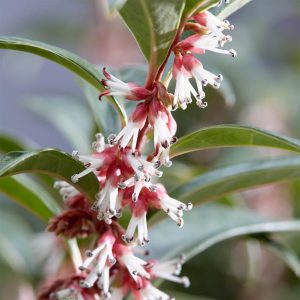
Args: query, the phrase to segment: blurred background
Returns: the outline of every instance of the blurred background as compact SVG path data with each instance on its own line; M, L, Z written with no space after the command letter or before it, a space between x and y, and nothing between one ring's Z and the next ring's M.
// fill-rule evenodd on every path
M232 48L238 50L238 58L234 60L209 53L202 60L206 69L223 74L225 81L221 91L207 91L208 108L202 111L192 104L185 112L176 111L175 116L179 124L178 137L204 126L226 123L238 123L252 125L299 138L300 114L299 96L300 92L300 1L294 0L255 0L229 18L234 25ZM77 79L67 70L58 65L39 57L19 52L0 50L0 132L20 138L33 148L52 147L71 152L75 144L67 137L67 131L73 125L81 130L78 136L90 128L87 106L84 94ZM126 68L130 65L144 64L144 60L128 30L118 17L107 17L102 0L29 0L25 1L0 0L0 35L15 36L41 41L73 51L94 64L110 66L115 69ZM200 295L209 299L222 300L247 299L267 300L300 299L300 282L276 256L254 242L231 241L216 245L187 264L184 270L190 277L193 284L188 292L193 295L190 299L200 299ZM45 230L45 225L21 208L0 195L0 245L0 299L34 300L33 290L45 273L54 272L64 258L57 241L50 236L39 234ZM272 185L248 191L232 197L262 215L271 218L300 217L300 181L288 184ZM279 155L279 151L264 149L226 149L228 150L203 152L184 157L185 162L197 167L185 178L166 176L166 184L170 186L177 184L204 170L250 160L257 157L267 157ZM299 237L287 234L284 238L286 243L292 243L300 253ZM49 102L56 105L57 110L54 118L46 112ZM14 253L7 235L15 238L14 243L22 254ZM138 68L139 80L143 80L145 73L144 66ZM249 263L248 253L249 247L254 249L253 261ZM85 150L85 145L76 144L77 148ZM73 106L80 109L73 112ZM172 290L177 287L165 286Z

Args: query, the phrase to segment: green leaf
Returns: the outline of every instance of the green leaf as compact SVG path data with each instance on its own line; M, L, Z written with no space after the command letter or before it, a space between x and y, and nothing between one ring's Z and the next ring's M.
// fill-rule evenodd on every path
M204 128L185 136L179 139L175 144L171 146L170 155L172 157L195 151L209 149L227 147L247 147L252 146L269 147L298 152L300 152L300 141L295 139L290 138L264 130L252 127L235 125L218 125L220 126L215 126Z
M26 39L15 37L8 37L0 36L0 49L5 49L14 50L32 53L43 57L59 64L65 67L80 77L88 82L93 86L99 91L103 91L105 89L101 83L100 79L102 75L98 71L94 66L78 56L66 50L43 43ZM117 110L120 117L123 123L127 122L126 121L126 115L123 109L118 102L114 97L107 97L107 98ZM99 101L96 98L95 101Z
M74 159L69 155L54 149L43 149L41 150L26 152L11 152L0 158L0 178L6 176L12 176L19 173L38 173L47 174L57 178L59 178L68 182L85 195L89 200L94 201L94 198L99 188L99 184L96 176L92 173L89 174L80 179L76 184L71 181L71 176L84 170L85 170L84 166L78 161Z
M300 177L300 157L279 157L281 158L262 160L256 160L245 163L218 169L208 172L196 178L189 183L179 187L172 192L171 195L182 201L188 201L197 204L213 199L216 199L227 194L255 187L260 185L279 182L296 179L296 178Z
M4 134L0 134L0 152L6 153L5 152L17 151L21 151L25 149L25 145L23 145L23 143L17 139L9 135Z
M208 9L216 5L219 1L220 0L186 0L186 3L183 15L183 19L187 19L186 18L191 16L196 12L200 12Z
M26 106L32 111L48 121L61 132L66 139L70 142L70 145L81 152L90 152L91 146L91 142L90 138L92 134L93 125L91 120L89 111L85 105L77 101L61 96L42 96L38 97L32 97L26 102ZM71 101L73 105L70 105Z
M214 245L225 240L245 236L249 236L253 234L264 233L287 232L300 231L300 221L296 220L280 220L274 221L266 220L246 209L232 208L216 204L210 204L197 207L185 215L185 224L183 228L177 230L174 235L175 226L173 221L169 219L162 221L158 225L150 229L150 236L151 242L149 245L152 256L158 257L163 255L167 258L178 256L183 252L188 260L201 253Z
M243 7L243 6L252 1L253 0L232 0L231 2L224 7L218 15L219 18L221 19L225 19L227 18L235 12Z
M0 193L4 193L8 197L12 199L33 213L41 219L46 222L55 214L56 214L61 210L57 204L50 195L45 192L46 191L34 181L27 177L18 175L14 177L5 177L0 179Z
M184 0L163 0L165 1L157 0L127 0L125 4L120 11L122 17L134 36L146 59L150 62L150 66L156 70L159 68L166 58L173 41L177 32L184 6Z

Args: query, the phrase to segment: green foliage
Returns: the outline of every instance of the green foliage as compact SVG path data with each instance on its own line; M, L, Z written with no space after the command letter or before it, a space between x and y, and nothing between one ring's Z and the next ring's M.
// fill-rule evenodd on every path
M17 139L5 134L1 134L0 137L0 152L4 152L2 153L13 151L20 151L24 150L25 147L22 142Z
M84 170L85 169L83 165L69 155L54 149L43 149L43 150L20 152L11 152L5 155L0 158L0 177L11 176L21 173L30 173L47 174L60 179L67 181L84 194L89 200L94 201L94 198L99 188L98 181L95 175L92 172L74 184L71 180L71 176Z
M186 3L183 15L184 17L185 18L190 16L197 11L202 11L216 5L219 1L220 0L201 0L203 1L195 0L186 0Z
M230 125L220 125L201 129L195 132L181 138L171 147L170 156L175 157L182 154L200 150L227 147L238 147L253 146L270 147L293 151L300 152L300 141L286 137L260 129L246 126Z
M179 255L184 252L187 259L191 259L214 245L228 239L246 236L250 236L254 234L261 233L287 232L300 231L300 221L296 220L282 220L274 221L266 220L250 211L244 209L228 207L218 204L210 204L205 206L197 207L191 211L186 219L184 227L177 232L176 235L172 234L174 231L174 222L168 219L162 221L155 226L151 228L150 233L151 238L150 250L153 256L158 257L165 256L165 258L174 257ZM202 230L194 230L198 228Z
M157 70L166 58L177 31L180 21L184 6L184 0L176 0L178 1L168 0L163 1L157 0L127 0L125 4L120 11L122 17L134 36L145 57L149 62L151 67Z
M96 67L92 65L82 58L66 50L43 43L26 39L15 37L6 37L0 36L0 49L6 49L27 52L32 53L53 61L67 68L71 71L88 82L93 86L99 91L105 90L100 81L101 75L98 71ZM117 110L122 121L125 122L126 120L125 112L116 99L112 97L107 97L111 102Z
M260 185L296 179L300 176L300 157L282 157L274 159L257 160L241 164L234 165L204 173L204 174L194 179L189 183L179 187L173 191L172 195L183 201L188 201L197 204L213 199L217 199L227 194L247 189Z
M17 176L18 177L5 177L0 179L0 192L4 194L15 201L19 204L33 213L41 219L47 223L51 217L61 211L54 199L46 192L44 188L36 183L36 182L29 178Z

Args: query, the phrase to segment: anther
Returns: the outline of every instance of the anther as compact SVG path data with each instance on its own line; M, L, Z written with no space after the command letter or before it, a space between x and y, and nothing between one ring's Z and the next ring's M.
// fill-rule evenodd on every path
M154 168L158 169L161 165L161 161L159 160L157 160L154 164Z
M237 53L234 49L230 49L229 52L233 58L237 57Z
M125 189L126 187L126 185L124 181L123 182L119 182L117 185L119 189Z
M173 136L171 142L171 144L175 144L178 140L179 139L175 136Z
M208 84L208 80L206 79L205 79L201 81L203 86L206 86Z
M187 211L188 209L188 211L192 209L193 207L193 205L190 201L188 204L187 202L186 209Z
M208 105L208 103L207 102L203 102L200 100L196 102L196 105L201 108L203 109L207 107Z
M86 256L88 257L92 257L93 256L93 252L91 250L87 250L85 253Z
M223 77L222 74L218 74L217 77L216 81L217 80L219 82L223 81Z
M138 199L136 193L133 193L132 196L132 200L135 204L136 203Z
M87 269L83 266L79 266L78 269L81 271L85 271Z
M155 185L151 185L150 184L149 189L151 192L155 192L157 190L157 186Z
M177 221L177 226L180 228L182 228L184 224L184 222L182 218L179 218L178 223Z

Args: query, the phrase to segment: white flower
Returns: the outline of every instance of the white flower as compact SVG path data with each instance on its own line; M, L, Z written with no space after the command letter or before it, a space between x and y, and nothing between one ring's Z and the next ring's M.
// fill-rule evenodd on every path
M66 182L62 181L56 181L54 184L54 188L59 189L59 192L61 196L62 196L64 201L65 201L70 198L75 196L80 195L80 192L78 191L72 186Z
M190 211L193 207L192 203L190 203L186 204L182 202L170 197L166 192L162 185L160 185L157 190L159 197L160 204L162 209L168 214L171 219L175 221L180 228L183 227L184 223L183 218L183 211Z
M102 84L108 88L109 89L105 91L100 94L99 98L101 99L101 97L106 95L117 96L122 96L128 99L129 100L141 100L146 98L150 93L148 90L143 87L131 82L127 83L124 82L112 75L106 71L106 68L103 68L103 75L107 78L103 80L102 79Z
M148 232L147 221L146 217L147 213L146 210L139 215L137 216L133 213L127 228L126 233L122 236L123 240L129 243L133 241L135 232L137 228L138 234L138 235L137 239L140 245L144 245L148 243L149 243Z
M156 262L151 269L151 273L155 276L163 279L171 281L176 283L183 284L186 288L190 286L190 282L188 278L184 276L185 277L180 277L178 276L181 272L182 265L184 261L184 257L182 255L181 257L171 260L164 262Z
M155 287L149 282L146 286L141 289L140 290L141 300L169 300L174 299L165 293Z
M136 149L138 136L139 132L143 127L146 121L142 120L138 122L130 121L128 123L120 132L115 138L115 141L120 143L120 148L125 148L129 143L131 140L131 148L134 153Z
M170 148L165 148L161 146L158 151L157 155L155 156L153 160L158 166L163 165L167 167L171 167L172 165L172 161L170 160L169 151L170 153Z
M103 291L104 295L108 295L109 285L109 273L110 267L116 263L116 260L113 254L112 250L113 244L114 246L115 239L111 232L106 232L101 238L98 243L97 248L92 251L87 251L86 254L87 257L80 268L81 271L90 270L90 271L86 277L81 283L82 288L89 288L93 286L97 280Z
M121 215L121 199L119 199L118 194L118 186L113 186L110 180L108 178L107 180L104 187L96 197L97 199L94 203L92 207L93 210L98 211L98 216L97 216L99 220L103 220L107 223L110 224L111 222L111 218L117 216L115 217L120 217Z
M229 55L233 57L236 57L237 55L236 51L232 49L228 50L222 49L219 47L223 47L224 43L231 40L228 36L226 41L223 40L221 40L217 37L212 35L213 34L210 34L206 35L196 35L192 36L185 41L187 42L191 42L187 40L194 38L194 40L192 44L194 48L199 49L207 50L213 52L221 54ZM194 52L192 48L191 50L193 52Z
M149 279L150 275L144 268L147 264L147 262L137 257L130 251L124 251L124 253L117 259L122 263L123 263L128 270L132 277L135 281L137 284L139 281L139 277L141 277Z
M94 172L102 166L105 160L101 157L95 157L79 155L78 153L79 152L75 150L72 152L72 156L73 158L78 160L83 163L86 168L86 169L78 174L74 174L71 178L72 182L76 183L81 178L92 172Z
M208 11L204 11L194 16L194 19L201 25L207 27L207 28L213 35L217 36L220 40L224 40L225 41L231 38L228 38L230 37L224 35L223 32L225 30L233 30L234 26L229 23L229 21L225 20L221 20Z

